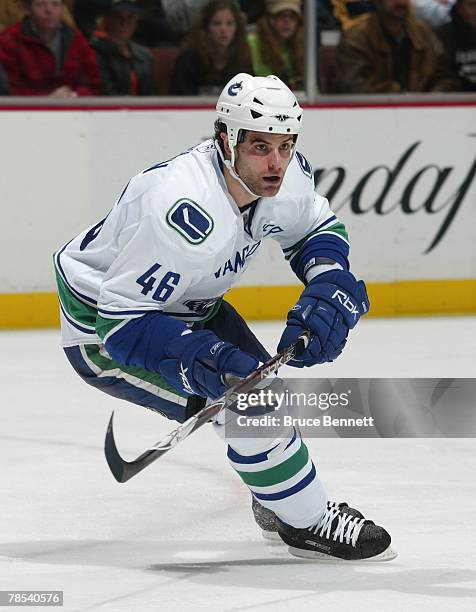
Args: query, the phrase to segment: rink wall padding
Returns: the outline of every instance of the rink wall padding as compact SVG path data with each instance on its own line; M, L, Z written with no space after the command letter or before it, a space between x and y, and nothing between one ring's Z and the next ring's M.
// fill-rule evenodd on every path
M476 100L435 102L429 97L428 102L394 101L382 97L376 104L332 104L306 108L298 147L313 168L316 190L329 199L332 209L347 228L351 245L351 270L367 282L372 303L370 317L421 314L476 313L476 252L474 236L476 225L476 143L475 130ZM5 143L0 186L3 231L0 246L0 328L47 327L58 325L52 253L82 230L104 218L132 175L161 161L167 160L211 135L215 113L211 105L192 107L127 106L127 100L102 106L91 99L65 103L59 108L32 105L0 107L0 132ZM246 319L282 319L301 290L277 243L266 239L229 296Z
M459 279L442 281L411 281L392 283L368 283L368 290L371 303L370 317L400 316L411 315L476 314L476 279ZM0 294L0 329L47 328L59 326L58 297L53 293L34 293L30 294ZM284 320L287 312L298 298L301 290L300 286L265 286L261 287L238 287L228 293L226 297L247 320Z

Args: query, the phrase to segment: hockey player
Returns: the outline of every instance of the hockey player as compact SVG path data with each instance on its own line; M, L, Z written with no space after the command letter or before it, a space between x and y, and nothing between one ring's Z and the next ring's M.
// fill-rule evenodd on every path
M246 377L270 356L237 312L223 298L257 254L264 238L276 239L296 275L305 286L298 302L289 312L278 350L295 342L304 329L312 334L307 349L290 364L300 368L335 360L343 350L348 334L369 307L364 283L350 274L348 259L349 248L346 230L330 209L327 201L315 193L311 165L295 148L302 121L302 110L292 92L276 77L255 77L240 73L226 85L218 100L214 138L149 168L132 178L106 218L67 243L54 256L60 302L63 347L72 366L86 382L109 394L152 409L180 423L226 390L226 376ZM269 532L277 532L295 556L378 560L392 558L389 533L345 504L329 503L300 432L293 429L282 438L234 439L228 446L228 460L251 491L256 521Z

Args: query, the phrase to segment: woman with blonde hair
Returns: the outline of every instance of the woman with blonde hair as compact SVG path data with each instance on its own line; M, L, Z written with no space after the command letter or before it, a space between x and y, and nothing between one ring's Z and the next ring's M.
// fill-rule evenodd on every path
M203 7L194 26L185 40L182 51L177 60L173 80L172 89L174 94L179 95L216 94L238 72L250 73L252 69L250 50L246 39L245 28L245 19L236 2L232 0L213 0Z
M300 0L266 0L266 14L257 21L255 30L248 34L248 42L251 49L254 75L259 76L276 75L287 84L290 88L295 90L303 88L304 60L304 30L302 21L301 6Z

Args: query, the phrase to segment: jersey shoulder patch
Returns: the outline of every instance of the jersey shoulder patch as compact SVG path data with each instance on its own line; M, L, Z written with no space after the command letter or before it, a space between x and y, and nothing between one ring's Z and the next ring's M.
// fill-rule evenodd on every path
M177 232L188 242L193 245L197 245L203 243L213 231L214 225L212 217L194 201L188 198L181 198L175 202L167 212L166 219L168 225Z
M312 167L310 163L306 158L304 155L297 151L296 150L295 156L302 171L307 177L312 178L313 178L313 172Z

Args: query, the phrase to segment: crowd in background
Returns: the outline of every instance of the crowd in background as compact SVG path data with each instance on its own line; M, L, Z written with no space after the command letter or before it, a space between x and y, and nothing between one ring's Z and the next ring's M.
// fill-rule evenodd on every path
M304 89L305 65L305 41L303 9L299 0L60 0L0 0L0 94L63 97L98 95L116 96L185 95L216 95L231 77L240 71L260 76L276 74L294 90ZM476 91L476 0L315 0L317 5L318 57L319 72L317 79L321 93L367 93Z

